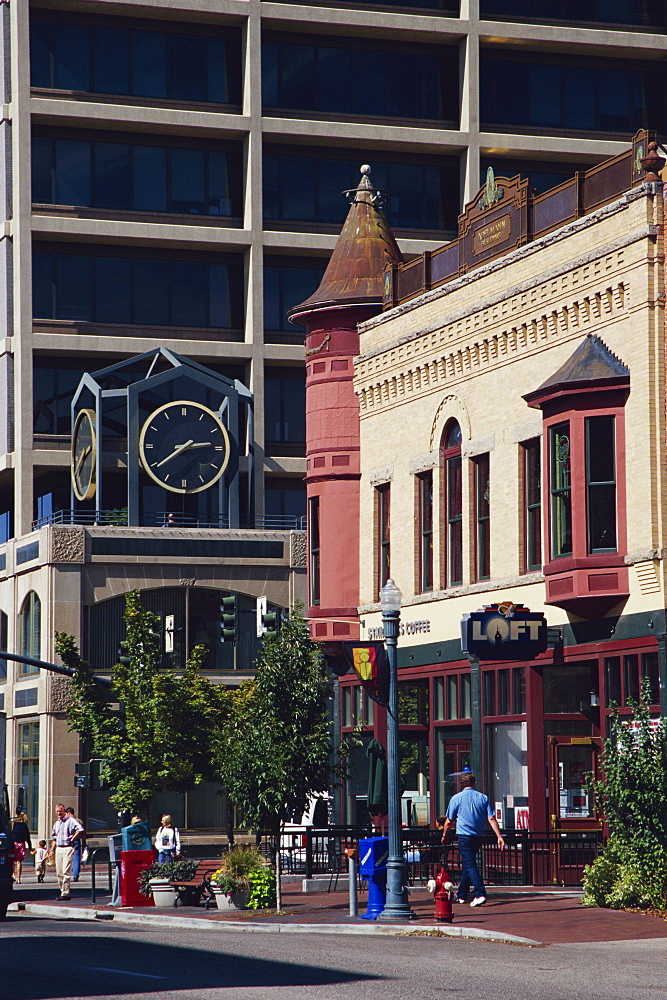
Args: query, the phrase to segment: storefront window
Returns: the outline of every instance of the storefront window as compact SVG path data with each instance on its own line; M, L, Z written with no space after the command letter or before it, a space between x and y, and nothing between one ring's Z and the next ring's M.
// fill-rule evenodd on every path
M493 802L501 803L507 808L513 809L527 804L528 786L527 743L527 722L493 724L486 727L486 740L488 759L488 773L490 781L487 793ZM516 798L525 800L525 804L521 802L517 803ZM507 816L505 825L509 825ZM511 797L508 803L507 796Z
M23 790L23 807L28 817L28 823L31 830L36 831L38 823L39 782L39 721L31 721L18 725L18 744L19 768L18 781Z
M597 691L597 661L589 661L580 663L544 667L543 680L544 714L557 713L568 713L575 714L590 706L591 691Z
M398 683L398 711L400 724L419 724L429 726L428 680L423 680Z

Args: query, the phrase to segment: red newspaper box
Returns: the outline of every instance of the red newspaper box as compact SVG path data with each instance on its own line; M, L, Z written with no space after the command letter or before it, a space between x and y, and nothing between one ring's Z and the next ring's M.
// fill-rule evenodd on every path
M143 895L140 891L140 878L141 872L149 868L154 863L154 850L135 850L133 851L121 851L120 855L121 863L121 906L153 906L154 902L152 896Z

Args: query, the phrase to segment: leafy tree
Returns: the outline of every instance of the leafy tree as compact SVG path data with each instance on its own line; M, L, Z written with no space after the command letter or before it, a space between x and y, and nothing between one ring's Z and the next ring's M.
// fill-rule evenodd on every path
M129 664L115 664L111 673L111 688L120 709L114 707L109 690L95 681L90 665L82 660L73 637L61 632L56 635L56 648L64 664L74 670L73 697L68 713L70 727L92 746L94 756L105 761L105 776L113 791L111 802L120 810L148 813L151 799L156 793L166 790L185 790L202 781L214 778L209 736L228 715L230 694L223 688L213 684L199 672L207 647L195 646L182 673L157 669L160 653L158 616L142 608L138 591L127 593L125 616Z
M589 783L609 824L610 838L603 855L584 871L584 904L620 908L631 906L666 908L667 904L667 720L651 720L650 707L651 695L649 681L644 681L640 702L635 708L632 718L613 715L609 737L605 741L602 761L603 777Z
M285 820L292 816L301 817L311 795L328 790L332 782L331 747L327 710L328 683L324 661L317 644L311 641L301 605L296 604L276 636L265 640L259 659L256 678L245 683L234 695L234 708L213 741L218 774L233 801L242 809L245 820L252 828L268 830L272 834L276 857L278 908L280 908L280 838Z

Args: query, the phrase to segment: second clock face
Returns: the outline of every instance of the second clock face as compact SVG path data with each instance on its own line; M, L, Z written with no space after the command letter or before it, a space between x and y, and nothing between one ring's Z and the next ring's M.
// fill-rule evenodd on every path
M145 422L140 435L139 450L141 464L150 477L165 489L178 493L195 493L209 488L221 477L229 461L230 445L226 428L217 415L207 407L195 402L182 400L165 404L154 411Z

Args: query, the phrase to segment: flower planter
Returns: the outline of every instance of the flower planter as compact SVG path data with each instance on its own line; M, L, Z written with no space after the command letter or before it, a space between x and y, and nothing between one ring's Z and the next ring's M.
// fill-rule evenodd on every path
M167 879L158 878L150 880L151 895L155 906L165 908L174 906L176 895L176 891Z
M229 895L225 894L217 886L212 886L216 901L217 906L219 910L228 910L245 909L247 905L249 894L248 890L239 890Z

